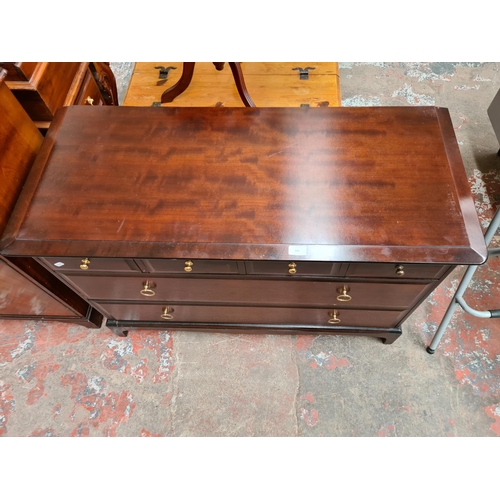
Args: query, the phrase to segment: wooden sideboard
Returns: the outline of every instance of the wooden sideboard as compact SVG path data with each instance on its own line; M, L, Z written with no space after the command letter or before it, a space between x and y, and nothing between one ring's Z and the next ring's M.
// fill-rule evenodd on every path
M79 323L91 327L98 327L102 322L102 315L89 305L85 300L32 258L13 259L0 255L0 318L20 319L25 318L67 321ZM0 70L0 157L0 235L5 228L34 161L42 143L43 137L5 83L6 71Z
M118 105L118 100L116 82L108 63L96 62L92 63L84 62L5 62L0 64L0 69L6 69L5 83L40 130L45 133L59 107L74 105Z
M293 108L200 108L70 107L58 111L2 241L3 254L14 258L33 258L88 301L107 318L107 325L120 335L135 327L190 330L367 335L392 343L401 333L401 324L457 264L483 264L487 253L448 111L437 107Z

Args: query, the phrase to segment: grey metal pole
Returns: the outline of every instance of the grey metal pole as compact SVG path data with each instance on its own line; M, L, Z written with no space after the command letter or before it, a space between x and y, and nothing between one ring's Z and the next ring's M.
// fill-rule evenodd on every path
M478 266L469 266L461 281L443 318L436 332L430 345L426 349L429 354L434 354L435 351L449 323L458 304L457 297L461 297L467 288L470 281Z
M473 266L469 266L464 275L441 322L431 343L426 349L429 354L434 354L435 351L452 317L456 307L459 303L458 300L460 300L465 292L470 281L479 266L475 265ZM500 224L500 207L499 207L488 228L485 234L485 241L487 247L489 245Z

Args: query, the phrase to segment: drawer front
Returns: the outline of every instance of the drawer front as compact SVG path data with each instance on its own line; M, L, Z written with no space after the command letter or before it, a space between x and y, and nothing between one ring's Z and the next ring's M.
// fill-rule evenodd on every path
M156 259L142 260L151 272L164 273L201 274L238 274L238 262L229 260L194 260L188 258L184 259Z
M125 300L162 301L197 303L212 303L311 306L328 307L335 305L352 308L363 307L394 309L407 309L429 285L425 284L342 283L328 282L314 282L287 280L225 279L161 278L132 277L76 276L67 277L91 299L117 301Z
M214 306L163 304L152 305L138 304L114 304L106 303L99 306L107 312L108 317L124 321L163 321L167 324L173 322L256 324L334 326L367 327L395 327L405 313L401 311L378 311L335 309L317 309L295 308L230 306Z
M390 264L368 263L350 263L345 276L354 277L369 277L394 278L439 279L450 267L439 264Z
M88 69L83 83L80 91L75 101L75 105L89 105L100 106L105 105L104 99L96 82L89 69Z
M63 273L68 271L91 272L97 271L120 272L141 272L133 260L129 259L118 259L75 257L55 257L53 258L46 258L40 259L44 262L52 269Z
M297 276L312 275L322 275L324 276L339 275L340 271L341 265L337 263L327 262L315 262L295 261L291 260L289 261L247 261L245 264L247 274L264 275L293 275Z

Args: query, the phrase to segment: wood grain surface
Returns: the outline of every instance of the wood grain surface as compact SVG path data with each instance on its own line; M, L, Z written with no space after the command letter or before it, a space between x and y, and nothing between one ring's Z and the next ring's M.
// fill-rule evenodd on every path
M241 66L247 88L252 99L258 107L298 107L302 104L307 104L312 107L321 106L341 106L341 99L338 63L334 62L311 63L303 62L272 63L250 62L242 62ZM222 71L217 71L212 62L196 63L192 81L187 89L171 103L162 104L166 107L208 106L243 107L243 103L238 94L231 71L227 63ZM180 80L183 66L183 62L137 62L124 101L124 106L149 106L160 101L162 93ZM159 66L172 67L166 80L159 78ZM303 68L310 67L308 80L300 80L298 67Z
M293 260L393 262L482 263L487 253L447 109L431 107L300 108L154 108L81 106L60 110L48 134L3 243L6 254L58 256L149 257L170 258L289 259L291 248L300 253Z

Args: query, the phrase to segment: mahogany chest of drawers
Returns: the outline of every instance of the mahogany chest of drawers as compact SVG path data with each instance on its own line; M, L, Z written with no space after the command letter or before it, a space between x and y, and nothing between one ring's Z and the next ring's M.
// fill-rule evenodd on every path
M2 241L4 255L34 258L106 316L108 326L121 334L134 327L190 330L367 335L392 343L401 333L401 324L457 264L483 264L487 253L447 109L430 107L322 108L197 108L75 107L58 110Z

